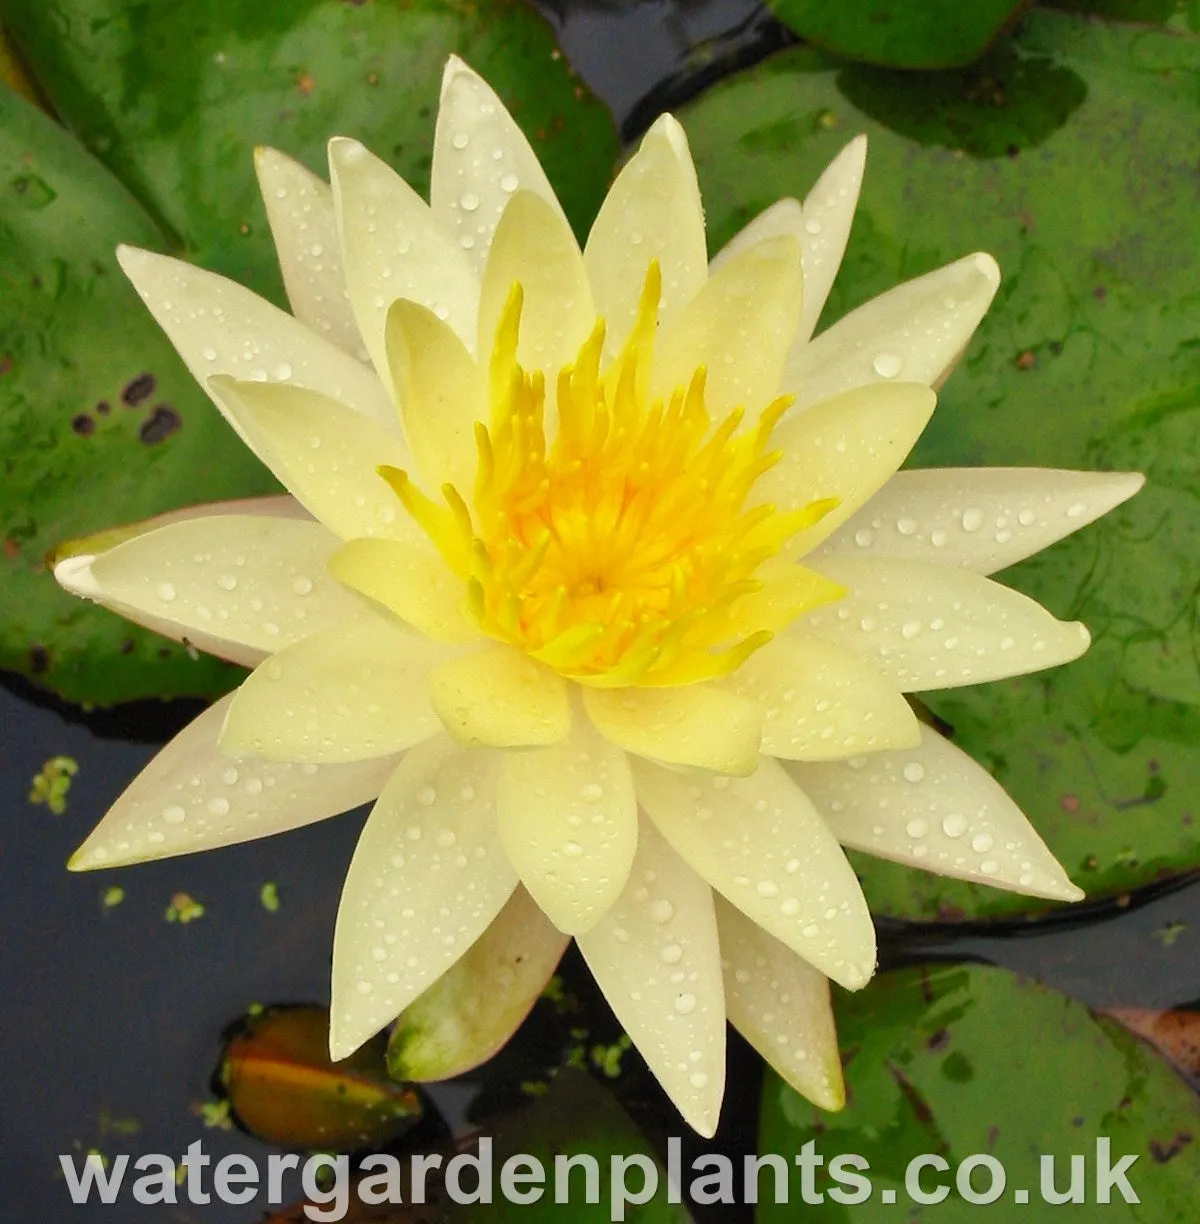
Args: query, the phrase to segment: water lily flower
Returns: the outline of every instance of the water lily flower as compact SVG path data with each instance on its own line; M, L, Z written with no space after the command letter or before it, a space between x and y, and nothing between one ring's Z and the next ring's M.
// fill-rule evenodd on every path
M344 885L332 956L331 1052L340 1059L404 1011L412 1072L450 1074L487 1055L517 1027L573 937L622 1024L688 1122L711 1135L723 1096L727 1018L799 1092L832 1109L844 1099L827 982L861 988L876 966L873 924L844 845L930 870L1062 901L1082 896L990 774L916 719L904 696L1062 665L1086 649L1088 634L986 575L1059 540L1133 494L1140 476L1033 470L899 470L999 284L995 261L978 253L896 288L811 338L847 240L865 160L863 139L847 146L806 198L769 207L709 263L698 185L682 127L664 115L620 171L581 251L531 147L489 86L457 59L446 70L435 139L430 204L354 140L330 143L330 186L278 152L260 150L256 163L293 313L287 314L225 279L165 256L124 248L120 263L215 405L295 499L201 509L57 564L63 586L163 632L254 668L247 680L169 743L121 797L70 864L79 870L179 854L288 830L375 799Z

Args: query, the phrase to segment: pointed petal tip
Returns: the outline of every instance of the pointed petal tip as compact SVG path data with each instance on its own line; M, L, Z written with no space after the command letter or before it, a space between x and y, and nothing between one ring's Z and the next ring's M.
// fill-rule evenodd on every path
M99 594L99 587L92 573L92 565L96 558L94 554L81 554L65 558L54 565L53 574L56 581L68 592L86 598L95 599Z
M99 865L93 861L89 861L92 857L86 841L69 858L66 865L69 872L79 873L93 869Z
M984 252L977 252L971 257L977 270L992 284L994 288L998 287L1001 281L1001 272L997 261L991 254Z

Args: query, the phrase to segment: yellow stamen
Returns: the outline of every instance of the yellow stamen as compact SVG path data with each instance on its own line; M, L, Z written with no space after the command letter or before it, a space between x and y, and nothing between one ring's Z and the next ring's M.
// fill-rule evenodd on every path
M528 653L568 678L601 687L684 685L728 675L791 619L843 593L835 585L800 567L776 561L796 533L812 525L839 503L826 496L784 511L752 500L753 484L781 457L767 449L772 431L791 402L784 396L765 406L753 428L744 428L741 407L714 423L705 405L705 369L663 401L648 398L662 284L658 264L651 263L630 337L608 369L600 369L605 325L598 323L573 364L557 373L557 430L548 442L545 427L545 389L541 373L526 373L517 360L523 292L515 285L499 321L489 365L491 425L476 425L477 468L472 503L447 484L442 507L424 495L396 468L379 471L449 564L467 582L467 606L485 632Z

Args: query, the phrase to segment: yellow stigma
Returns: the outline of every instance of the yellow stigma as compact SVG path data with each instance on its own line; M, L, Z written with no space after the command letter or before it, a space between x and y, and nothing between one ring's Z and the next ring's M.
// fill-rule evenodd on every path
M754 426L743 429L741 408L714 424L706 408L704 367L665 401L648 396L661 284L657 262L650 266L632 333L617 358L602 371L603 321L557 378L557 430L547 439L543 377L523 370L516 358L523 294L515 285L499 323L490 364L491 426L476 425L478 459L472 504L451 484L443 487L444 506L425 497L398 469L379 469L451 567L466 580L469 608L486 634L521 649L568 678L598 686L687 684L728 674L795 616L842 593L824 581L788 581L782 614L779 599L754 599L763 586L755 571L782 551L791 536L823 517L838 501L826 498L785 513L751 499L753 485L780 457L766 449L772 430L791 401L783 396L767 406Z

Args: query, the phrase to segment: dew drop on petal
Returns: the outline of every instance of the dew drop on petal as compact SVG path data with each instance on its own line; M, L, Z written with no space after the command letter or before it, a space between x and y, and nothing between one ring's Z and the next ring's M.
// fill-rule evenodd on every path
M903 361L901 357L891 352L884 352L875 356L872 362L872 366L876 374L881 378L891 379L897 377L903 369Z

